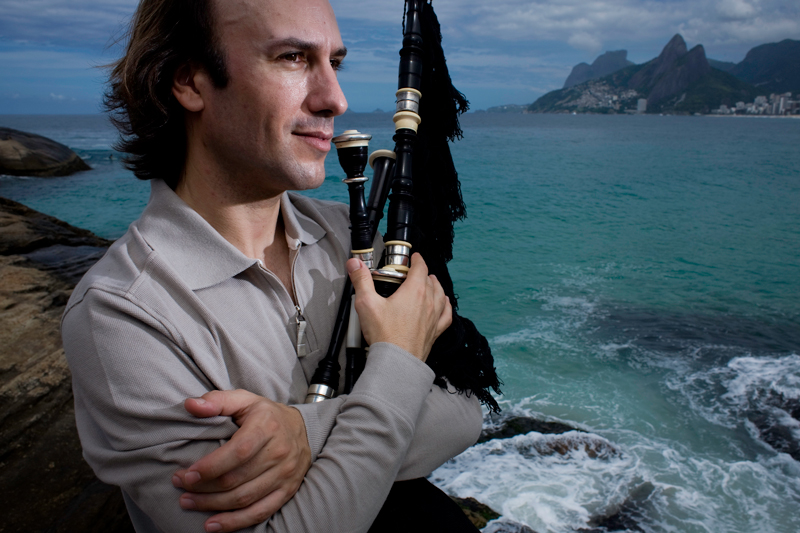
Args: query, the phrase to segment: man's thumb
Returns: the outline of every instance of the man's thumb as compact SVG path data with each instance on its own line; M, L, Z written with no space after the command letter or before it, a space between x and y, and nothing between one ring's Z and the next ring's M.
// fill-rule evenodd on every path
M350 276L354 288L357 293L370 289L374 290L374 285L372 280L372 276L369 270L363 262L356 258L352 258L347 261L346 266Z

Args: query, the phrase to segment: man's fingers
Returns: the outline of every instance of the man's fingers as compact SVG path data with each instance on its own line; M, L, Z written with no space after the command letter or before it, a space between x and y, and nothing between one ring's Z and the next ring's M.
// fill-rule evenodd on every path
M261 523L265 521L282 507L290 498L283 491L278 490L247 507L236 511L221 513L213 516L206 520L205 525L205 530L210 533L220 532L225 533L235 531Z
M415 280L422 283L427 283L428 269L427 264L419 253L414 253L411 258L411 265L407 276L406 281Z
M199 418L206 418L215 416L219 416L221 410L219 405L215 403L209 402L204 398L190 398L184 401L184 408L192 415Z
M241 479L227 479L220 482L212 482L254 458L269 442L274 434L281 428L269 408L274 407L270 401L243 390L234 391L211 391L199 399L190 399L185 402L186 410L197 416L231 416L241 428L236 431L228 442L201 459L187 469L177 472L173 478L173 485L192 491L211 492L227 489L223 485L235 486L241 483ZM253 416L258 413L264 416Z
M451 325L452 321L452 307L448 299L447 299L443 310L441 314L437 323L436 334L437 338Z
M180 471L174 475L180 479L180 487L190 491L207 492L213 492L229 489L240 484L247 476L234 474L235 470L252 460L259 453L263 454L274 453L266 446L272 437L272 433L260 424L255 423L249 424L246 420L241 428L222 446L198 461L188 469ZM275 460L282 458L284 454L279 454ZM221 478L227 475L226 480Z
M187 411L194 416L204 418L214 416L222 416L237 417L243 415L252 405L264 399L263 398L244 390L232 390L228 391L211 391L198 398L192 398L188 399L184 402L184 406Z
M270 495L278 489L282 489L286 480L280 479L279 472L268 472L251 480L232 490L212 493L188 492L180 496L179 503L182 508L188 510L220 512L245 509L259 500Z

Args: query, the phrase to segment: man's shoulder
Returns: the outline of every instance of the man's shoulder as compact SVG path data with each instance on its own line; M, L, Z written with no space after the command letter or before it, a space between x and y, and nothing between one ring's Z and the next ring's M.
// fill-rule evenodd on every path
M134 223L124 235L114 242L105 254L84 276L75 287L65 312L81 302L92 289L121 295L126 294L146 270L148 260L153 251L139 234Z

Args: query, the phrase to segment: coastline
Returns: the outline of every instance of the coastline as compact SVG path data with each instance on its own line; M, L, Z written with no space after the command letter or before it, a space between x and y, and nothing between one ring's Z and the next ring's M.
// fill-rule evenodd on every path
M714 114L700 115L703 116L723 118L746 118L769 119L800 119L800 115L750 115L744 114L745 115L729 114L731 115Z

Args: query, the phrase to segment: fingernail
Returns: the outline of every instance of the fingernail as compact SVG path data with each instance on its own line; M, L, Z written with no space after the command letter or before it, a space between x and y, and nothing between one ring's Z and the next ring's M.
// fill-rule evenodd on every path
M352 258L346 262L346 267L349 273L352 273L359 269L361 265L361 262L357 259Z
M184 496L179 499L179 503L182 509L187 510L196 510L197 508L195 501L188 497Z
M175 474L172 478L172 482L174 487L179 488L184 488L183 483L180 477L176 475Z
M223 528L222 527L219 523L213 522L211 522L205 526L205 530L209 533L214 533L219 531Z
M195 400L198 404L202 404L201 405L206 403L206 400L205 400L201 398L195 398Z
M187 483L192 484L198 483L201 479L201 477L199 473L195 471L190 471L185 475L185 479Z

